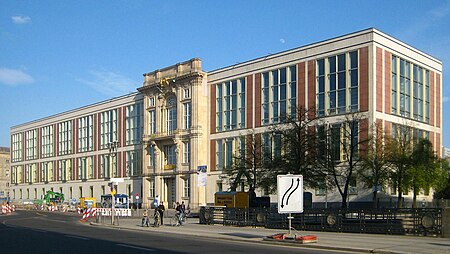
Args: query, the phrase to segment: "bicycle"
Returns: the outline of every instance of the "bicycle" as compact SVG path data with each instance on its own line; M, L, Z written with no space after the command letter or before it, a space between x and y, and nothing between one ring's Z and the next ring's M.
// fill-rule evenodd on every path
M160 213L156 211L154 214L154 222L153 226L155 227L159 227L161 224L161 222Z
M143 217L145 218L142 218L141 226L144 227L145 226L149 227L149 223L150 225L148 217Z
M185 214L181 213L175 213L174 216L171 217L170 221L170 225L173 226L181 226L186 223L186 218ZM182 216L181 218L179 217Z

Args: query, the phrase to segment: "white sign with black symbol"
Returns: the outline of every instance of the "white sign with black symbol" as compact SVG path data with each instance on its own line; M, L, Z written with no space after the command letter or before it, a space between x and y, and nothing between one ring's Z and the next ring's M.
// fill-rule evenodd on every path
M278 200L278 213L303 213L303 175L278 175L277 178Z

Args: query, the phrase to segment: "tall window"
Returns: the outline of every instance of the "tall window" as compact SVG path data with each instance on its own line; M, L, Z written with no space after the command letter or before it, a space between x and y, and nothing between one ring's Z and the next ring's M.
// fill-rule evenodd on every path
M224 166L224 154L223 143L221 139L220 139L216 141L216 165L215 165L217 170L223 170Z
M142 125L143 120L142 103L138 103L136 104L127 106L126 109L126 144L128 145L135 144L139 144L141 140L141 138L143 127L143 123Z
M136 150L132 151L127 151L126 154L126 176L139 176L142 172L141 153L139 150Z
M149 120L149 134L155 134L156 132L156 112L155 110L151 110L148 112Z
M101 148L107 148L108 143L119 140L118 139L117 132L118 128L117 115L117 109L113 109L115 110L111 110L104 112L101 113L100 132L101 140L100 144Z
M188 178L183 178L183 197L189 197L190 191L190 179Z
M183 143L183 163L190 163L190 142L188 141L184 142Z
M53 162L43 162L41 165L41 182L50 182L55 181L54 176Z
M58 176L58 180L61 181L65 181L72 180L72 164L70 159L66 159L68 160L62 160L58 161L58 172L59 172Z
M430 107L429 109L430 96L429 71L415 64L409 62L403 59L393 55L392 60L392 113L419 121L429 123ZM397 70L399 70L399 75L397 75ZM411 92L412 94L412 104L411 101ZM411 103L412 105L412 111L411 108Z
M92 156L88 157L78 158L78 179L85 180L89 179L93 179L94 177L93 157Z
M184 103L183 104L183 129L190 129L191 127L191 110L192 112L191 106L191 102L186 102Z
M410 117L410 64L409 62L402 59L400 59L400 90L399 88L400 96L400 108L399 106L401 116Z
M175 96L172 96L167 99L166 112L167 125L166 128L168 133L171 134L177 129L177 101Z
M353 51L351 52L345 53L329 57L325 59L320 59L316 61L317 66L316 68L317 74L316 78L317 82L317 94L317 112L318 116L341 114L352 111L358 111L358 88L359 84L358 73L358 51Z
M25 183L36 183L38 180L37 165L35 164L28 164L26 165L25 166Z
M93 117L94 116L90 115L80 118L79 117L78 124L78 151L81 152L92 151L93 149L93 127L94 129Z
M69 121L63 122L58 124L58 145L59 143L58 150L58 155L64 155L71 154L72 152L72 122L70 119Z
M233 130L239 128L243 128L245 125L245 94L246 84L245 78L240 78L242 79L233 80L222 83L216 85L216 127L217 131Z
M41 128L41 141L42 143L41 148L41 153L43 158L53 156L53 125L49 125L51 126L48 126Z
M166 145L168 146L164 146L164 151L165 155L166 165L176 165L176 145Z
M290 92L289 105L289 109L291 116L289 116L293 119L296 119L297 107L297 88L296 79L297 75L296 66L290 66L289 69L289 86Z
M26 139L26 159L29 160L37 159L38 157L37 151L38 145L38 133L37 128L36 130L32 130L28 131L25 133Z
M392 88L391 96L392 112L393 114L397 114L397 94L398 96L397 89L398 84L397 77L397 58L394 56L392 56L392 75L391 84Z
M103 154L105 155L101 155L100 174L100 178L107 178L116 177L118 176L117 165L117 156L112 156L108 154Z
M12 162L17 162L22 160L22 133L20 133L12 135L12 153L11 151L12 158Z
M275 123L284 122L288 116L296 115L296 66L291 66L289 67L283 68L263 73L262 78L262 124Z

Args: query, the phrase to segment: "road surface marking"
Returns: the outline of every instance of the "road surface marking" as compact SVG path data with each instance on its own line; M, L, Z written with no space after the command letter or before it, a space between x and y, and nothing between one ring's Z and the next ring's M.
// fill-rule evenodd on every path
M88 238L82 237L71 235L66 235L64 236L77 239L86 240L91 240Z
M133 246L131 245L121 244L117 244L115 245L124 247L137 249L141 250L150 251L154 251L156 250L142 247Z
M47 231L39 229L33 229L33 231L44 233L48 232Z

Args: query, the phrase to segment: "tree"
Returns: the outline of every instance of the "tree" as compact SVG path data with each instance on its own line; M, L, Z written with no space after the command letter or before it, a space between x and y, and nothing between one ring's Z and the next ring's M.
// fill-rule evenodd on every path
M387 183L389 179L390 169L385 148L384 149L385 135L381 123L373 125L366 154L362 156L362 164L358 171L358 175L362 180L365 186L373 189L373 208L377 208L377 194L381 186L383 186Z
M366 149L368 138L364 135L368 133L367 124L367 119L363 119L363 114L359 113L352 113L345 116L345 120L332 124L326 124L318 127L318 131L319 135L325 134L325 139L319 136L318 140L318 149L319 155L317 159L318 166L323 169L324 174L332 178L328 180L338 189L342 199L340 207L347 208L347 199L349 192L349 187L351 182L354 178L354 174L359 167L361 167L362 161L362 155L366 153Z
M248 135L243 135L238 138L240 144L238 144L239 148L233 156L233 162L230 167L225 169L226 174L229 176L230 182L230 187L231 191L236 191L238 184L244 181L249 187L249 192L254 192L257 187L259 178L258 175L261 168L261 142L257 140L256 136L253 132L249 132Z
M408 189L408 171L411 167L411 157L413 149L412 131L412 127L405 124L406 125L393 125L393 137L386 138L386 149L388 156L388 160L391 166L392 171L390 177L394 183L394 186L396 186L398 195L397 198L397 207L400 208L402 207L402 197L403 191Z
M283 118L283 124L275 125L270 128L273 146L270 148L263 144L263 166L268 170L264 172L265 183L269 189L275 190L277 178L276 176L282 174L299 174L303 175L304 185L310 187L316 186L320 177L320 173L315 166L315 131L314 127L315 121L312 114L315 110L310 110L303 107L296 108L296 113L292 117L287 116Z
M417 195L420 189L430 189L433 184L435 178L438 177L439 165L437 158L434 153L432 144L429 140L425 139L420 139L415 145L413 149L411 159L412 163L412 167L408 172L409 187L413 189L413 207L416 208L417 206Z

